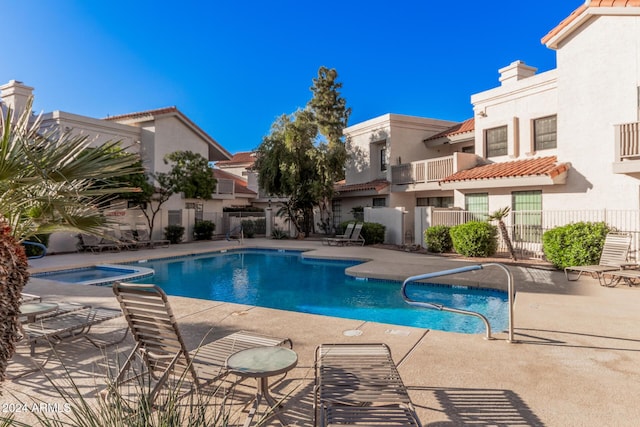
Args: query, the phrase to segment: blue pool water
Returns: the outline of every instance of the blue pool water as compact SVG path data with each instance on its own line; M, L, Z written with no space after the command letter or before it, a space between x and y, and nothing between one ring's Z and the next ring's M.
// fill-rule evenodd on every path
M287 252L246 250L239 252L232 252L145 262L144 266L155 270L155 275L140 282L157 284L169 295L181 296L236 303L307 313L464 333L484 333L484 325L478 318L408 306L402 299L400 281L363 280L347 276L344 272L345 268L359 263L354 261L335 261L304 259L299 252ZM507 293L499 291L432 285L412 285L408 290L409 297L458 308L480 312L488 318L493 330L501 331L507 328Z

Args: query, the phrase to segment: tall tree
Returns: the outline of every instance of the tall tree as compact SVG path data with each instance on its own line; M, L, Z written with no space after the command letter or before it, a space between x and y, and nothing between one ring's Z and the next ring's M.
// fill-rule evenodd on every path
M259 184L268 193L289 198L288 211L292 212L291 219L298 231L308 235L313 226L313 207L320 205L326 206L333 193L333 184L344 176L344 166L346 159L346 150L342 134L347 124L351 109L346 107L346 101L339 95L342 84L337 82L337 71L321 66L311 88L313 96L305 108L289 116L280 116L272 126L270 135L266 136L257 151L256 168L259 174ZM293 214L294 210L301 214ZM302 217L302 222L296 219Z
M58 231L99 233L106 221L102 211L109 199L118 193L135 189L114 188L113 181L118 177L140 172L138 165L139 157L128 153L116 143L108 143L96 148L89 148L90 142L86 136L77 136L55 130L41 131L40 117L33 122L31 114L32 99L28 101L24 113L15 119L10 108L0 116L0 380L4 379L7 362L14 354L15 344L20 336L18 322L21 292L29 277L24 250L18 242L38 234L48 234Z

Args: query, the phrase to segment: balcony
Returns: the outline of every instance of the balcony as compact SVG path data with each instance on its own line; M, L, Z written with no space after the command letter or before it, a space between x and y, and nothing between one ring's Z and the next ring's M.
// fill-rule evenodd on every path
M640 122L635 122L631 123L627 123L614 126L615 130L615 157L613 165L613 172L622 174L631 173L636 173L640 172Z
M443 157L417 161L409 163L397 165L391 167L391 175L393 191L414 191L439 189L438 181L458 171L468 169L477 165L478 159L475 154L457 152L452 155Z
M232 179L217 179L217 182L215 191L213 194L213 199L228 198L233 198L235 190L235 181Z

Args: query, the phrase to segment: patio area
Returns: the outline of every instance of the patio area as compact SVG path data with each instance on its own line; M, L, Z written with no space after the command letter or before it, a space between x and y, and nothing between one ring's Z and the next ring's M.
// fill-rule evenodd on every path
M633 399L640 394L640 287L602 288L596 279L585 278L569 283L562 272L522 266L511 266L517 293L515 307L515 343L507 343L507 333L494 332L494 340L485 340L482 335L469 335L313 315L219 302L169 297L188 348L195 348L211 329L207 342L237 330L247 330L292 338L299 363L284 380L273 385L272 392L275 397L286 395L283 417L290 425L313 426L313 361L315 348L319 343L382 342L388 344L424 426L482 425L583 426L633 426L640 417L640 408ZM65 409L54 404L62 401L47 376L64 384L67 370L83 395L90 399L96 398L96 390L104 388L107 363L126 356L134 344L130 336L123 343L107 349L106 355L88 343L61 344L57 349L64 366L56 359L50 360L44 373L35 373L3 383L2 416L7 416L19 401L48 403L52 412ZM365 259L372 261L350 268L353 275L401 280L412 275L458 267L469 263L448 258L365 247L327 247L316 241L246 239L243 246L311 250L316 257ZM216 241L175 245L165 248L114 253L54 255L30 262L32 272L182 255L238 247L236 242ZM24 291L48 299L69 300L107 307L118 307L110 287L62 284L41 278L33 278ZM486 269L459 278L466 284L506 284L502 271ZM243 407L255 388L253 380L241 384L234 399L234 421L241 424L246 415ZM94 332L108 339L122 332L126 322L121 318L100 324ZM20 357L9 365L10 376L29 368ZM34 422L34 413L15 412L16 419ZM344 331L361 330L360 336L346 336ZM274 417L266 425L280 425Z

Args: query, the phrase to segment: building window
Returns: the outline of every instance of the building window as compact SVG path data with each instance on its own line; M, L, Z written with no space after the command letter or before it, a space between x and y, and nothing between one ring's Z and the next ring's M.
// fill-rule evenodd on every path
M387 170L387 152L386 147L382 147L379 152L380 154L380 171L384 171L383 172Z
M530 242L540 243L542 236L542 191L526 191L512 192L512 215L514 228L513 231L513 241Z
M443 208L449 208L453 207L454 199L453 197L425 197L421 198L416 198L416 206L427 206Z
M470 194L465 194L465 210L471 213L471 219L474 220L481 221L486 220L486 216L488 215L488 193L474 193Z
M491 157L504 155L508 155L508 143L507 126L503 126L499 127L485 130L485 147L486 157Z
M557 147L557 116L555 115L537 119L534 120L534 148L536 151L548 149L552 149Z
M341 200L339 199L333 199L332 202L333 226L336 230L341 221Z
M372 205L374 207L386 207L386 198L382 197L383 198L373 198Z
M469 153L474 154L475 152L475 145L471 145L471 146L462 147L461 152L465 153Z

